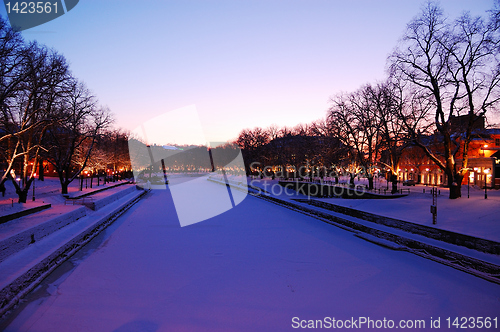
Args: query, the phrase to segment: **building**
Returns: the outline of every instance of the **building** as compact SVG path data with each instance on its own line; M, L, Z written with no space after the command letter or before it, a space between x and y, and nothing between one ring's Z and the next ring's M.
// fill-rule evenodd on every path
M462 184L476 185L484 189L485 185L489 188L500 188L500 128L488 129L484 129L484 120L481 120L473 132L471 141L469 145L468 160L468 170L467 174L464 178ZM411 146L403 152L398 173L398 180L403 181L409 179L415 180L418 183L430 185L446 185L447 181L446 176L441 169L430 160L420 148L416 146ZM438 134L425 137L426 144L434 145L435 149L439 150L441 140ZM455 157L456 161L456 167L462 167L462 156L459 151ZM460 124L466 120L461 117L455 117ZM458 135L456 139L459 143L462 137Z
M495 128L493 129L484 129L477 131L471 141L469 149L468 172L468 176L463 180L463 184L469 183L483 188L485 185L489 188L500 187L500 129ZM460 156L457 160L457 167L461 167L462 163Z

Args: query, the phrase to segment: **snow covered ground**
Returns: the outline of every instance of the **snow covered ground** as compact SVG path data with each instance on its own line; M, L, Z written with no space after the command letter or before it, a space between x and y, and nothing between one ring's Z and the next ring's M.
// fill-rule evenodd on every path
M59 179L55 177L45 177L44 181L35 180L35 196L36 200L42 199L55 194L60 194L61 190ZM9 179L5 184L6 188L6 193L4 197L0 196L0 200L8 200L10 203L10 198L13 198L15 202L18 197L16 193L13 185ZM75 192L79 190L79 182L77 178L69 185L68 192ZM28 200L32 200L33 187L32 185L29 191ZM96 188L97 180L95 177L93 184L94 188ZM90 178L87 183L90 185ZM102 178L100 184L102 187ZM85 181L83 187L85 189Z
M397 325L402 318L424 320L426 329L430 329L430 319L440 318L442 329L448 317L497 317L500 310L500 286L406 252L393 251L356 238L349 232L254 197L249 196L234 208L214 218L181 228L169 192L165 190L155 190L120 218L115 226L100 238L101 243L95 243L73 259L74 267L61 269L53 279L38 289L24 309L14 315L4 331L278 331L293 330L293 321L323 319L327 317L345 320L364 318L394 320ZM218 186L207 181L206 186Z
M410 194L406 197L394 199L352 199L330 198L317 198L319 200L342 206L350 207L359 210L416 223L500 242L500 190L487 190L488 198L484 199L484 189L470 186L470 198L467 198L467 186L462 186L462 197L454 200L448 199L449 193L447 188L438 188L440 192L437 204L437 224L433 225L430 207L432 203L431 188L423 185L418 185L414 187L401 187L405 189L410 189ZM265 188L270 192L280 193L279 189L271 190L271 188L278 188L277 180L266 179L262 180L258 179L248 181L253 185ZM386 188L385 180L377 183L377 188ZM275 195L285 199L297 197L281 193L281 195ZM355 183L364 184L363 180Z
M16 212L30 207L39 206L42 202L52 204L52 206L57 205L64 204L65 199L61 194L61 187L58 178L52 177L45 177L44 181L35 180L35 202L32 201L33 193L33 186L30 188L28 196L27 203L18 203L18 198L14 187L10 181L5 182L6 190L5 196L0 196L0 215L4 215ZM92 190L90 187L90 179L83 183L83 191L80 191L79 183L78 179L74 180L68 187L68 193L70 194L83 193L98 189L103 188L103 182L101 178L100 182L100 186L97 186L97 178L94 178ZM109 183L105 186L110 186L118 184L119 182Z

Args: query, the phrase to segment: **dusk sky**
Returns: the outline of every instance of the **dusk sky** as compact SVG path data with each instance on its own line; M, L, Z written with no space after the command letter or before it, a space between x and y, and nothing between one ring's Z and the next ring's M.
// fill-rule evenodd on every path
M75 76L86 83L103 105L107 105L115 115L117 127L132 129L157 116L186 106L195 105L207 141L226 141L234 139L243 128L266 127L272 124L292 126L325 117L329 97L341 91L352 91L364 84L384 79L387 55L394 49L408 22L418 14L423 1L398 0L312 1L233 0L221 1L142 1L112 0L102 1L82 0L72 11L50 22L22 32L25 40L34 40L53 48L65 55ZM466 9L478 15L493 7L493 0L441 1L446 14L453 19ZM172 143L206 143L192 140L179 134L179 139ZM1 6L0 14L6 19L5 7Z

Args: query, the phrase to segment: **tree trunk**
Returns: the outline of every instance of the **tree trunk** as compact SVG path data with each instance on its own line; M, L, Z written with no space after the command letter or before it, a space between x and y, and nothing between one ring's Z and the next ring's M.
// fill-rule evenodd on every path
M43 160L40 160L39 162L38 171L39 177L39 181L44 181L44 173Z
M27 202L28 190L29 189L24 189L26 190L21 190L17 191L18 197L19 198L18 201L20 203L25 203Z
M374 188L374 180L373 176L369 176L368 179L368 189L371 190Z
M392 183L392 188L391 192L392 194L396 194L398 192L398 188L397 186L398 182L397 179L397 175L393 174L391 174L390 179Z
M355 178L355 174L350 174L350 183L349 183L351 187L354 187L355 186L354 182Z
M64 183L61 183L61 191L62 195L67 195L68 193L68 185L70 185L66 182L62 182Z
M0 192L2 193L2 197L6 196L5 195L6 190L5 183L7 180L7 178L4 179L4 180L0 182Z
M448 179L449 189L450 193L449 195L449 199L456 199L461 197L461 185L463 177L463 176L459 174L455 174L454 177L449 176Z

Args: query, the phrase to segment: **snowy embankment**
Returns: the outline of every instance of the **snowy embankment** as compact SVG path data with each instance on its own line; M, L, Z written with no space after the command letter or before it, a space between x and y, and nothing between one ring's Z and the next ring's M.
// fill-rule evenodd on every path
M437 199L437 224L432 224L432 215L429 210L433 199L430 192L431 187L419 185L413 187L403 187L411 189L408 196L395 199L385 200L357 199L327 198L314 198L314 199L367 212L427 226L500 242L500 190L487 190L488 199L484 199L484 190L470 187L470 198L467 198L467 186L462 186L462 197L454 200L448 198L448 189L439 187L440 194ZM274 189L278 184L278 180L264 179L249 179L249 185L261 187L283 199L300 198L294 193L288 194L284 190Z
M368 212L398 219L445 230L500 242L500 190L492 190L488 192L488 198L484 199L484 190L470 188L470 198L467 198L467 191L463 189L461 198L453 200L448 199L448 189L440 188L441 194L437 198L437 223L433 225L430 210L432 199L430 188L422 187L412 188L409 196L392 200L347 200L330 198L319 200Z

